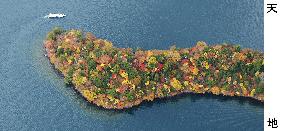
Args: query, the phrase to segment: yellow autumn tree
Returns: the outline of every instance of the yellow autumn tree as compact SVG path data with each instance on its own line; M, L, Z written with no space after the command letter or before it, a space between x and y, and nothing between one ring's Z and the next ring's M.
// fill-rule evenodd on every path
M177 90L178 90L182 89L182 85L181 85L180 81L175 78L174 77L171 81L170 85L176 89Z
M106 40L104 40L104 46L102 48L103 50L110 51L111 50L113 46L111 42Z
M83 90L82 93L85 98L89 101L91 102L94 101L96 94L94 92L87 90Z

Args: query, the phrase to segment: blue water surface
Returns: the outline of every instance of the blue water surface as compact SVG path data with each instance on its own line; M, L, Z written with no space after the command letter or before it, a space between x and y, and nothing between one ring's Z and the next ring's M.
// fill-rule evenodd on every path
M240 44L243 48L252 48L263 52L263 0L142 0L115 0L111 1L103 0L17 0L0 0L0 114L0 130L40 130L96 130L100 131L109 130L197 130L239 130L254 131L263 130L263 117L264 113L263 104L247 99L207 95L199 95L189 94L165 100L158 100L154 102L145 102L139 106L125 111L109 111L89 104L70 87L66 87L62 78L54 70L48 61L43 55L43 40L47 32L51 30L55 25L68 29L74 28L92 32L98 37L110 40L118 47L140 47L146 49L166 49L174 43L177 47L191 47L198 41L204 41L209 44L222 43ZM60 19L47 19L43 17L49 13L58 13L65 13L67 17Z

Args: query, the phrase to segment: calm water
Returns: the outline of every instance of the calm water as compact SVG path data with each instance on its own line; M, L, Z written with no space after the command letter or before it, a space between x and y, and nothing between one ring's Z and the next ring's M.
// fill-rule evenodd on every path
M62 79L52 68L47 59L43 56L42 43L46 33L54 26L60 26L66 29L74 28L92 32L98 36L113 41L115 46L122 47L141 47L147 49L165 49L174 43L179 47L189 47L199 40L203 40L210 44L228 42L263 51L263 0L184 0L177 1L169 0L109 1L74 0L70 1L64 0L50 2L49 0L42 1L36 0L0 0L0 89L0 130L118 130L190 130L263 130L263 104L246 99L222 97L209 95L187 95L168 100L160 100L148 103L144 103L140 106L130 110L120 111L108 111L88 104L69 87L64 86ZM68 17L61 19L48 19L42 18L50 12L66 13Z

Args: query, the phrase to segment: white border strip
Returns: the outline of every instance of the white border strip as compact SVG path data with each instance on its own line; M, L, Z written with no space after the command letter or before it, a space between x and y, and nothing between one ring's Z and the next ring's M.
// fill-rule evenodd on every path
M284 131L284 119L283 115L284 107L283 109L284 100L283 95L284 97L284 61L284 40L283 42L284 34L284 30L283 26L284 22L284 0L264 0L264 54L265 80L264 85L265 89L264 108L265 113L264 118L264 129L268 131ZM277 121L278 128L273 128L268 126L268 122L267 122L269 118L275 118ZM272 12L268 13L267 4L277 4L276 9L277 13Z

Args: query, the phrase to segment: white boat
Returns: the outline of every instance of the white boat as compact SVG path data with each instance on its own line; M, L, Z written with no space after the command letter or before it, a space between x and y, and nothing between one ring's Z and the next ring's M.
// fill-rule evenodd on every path
M50 13L45 17L50 18L62 18L66 16L67 15L58 13L56 14Z

